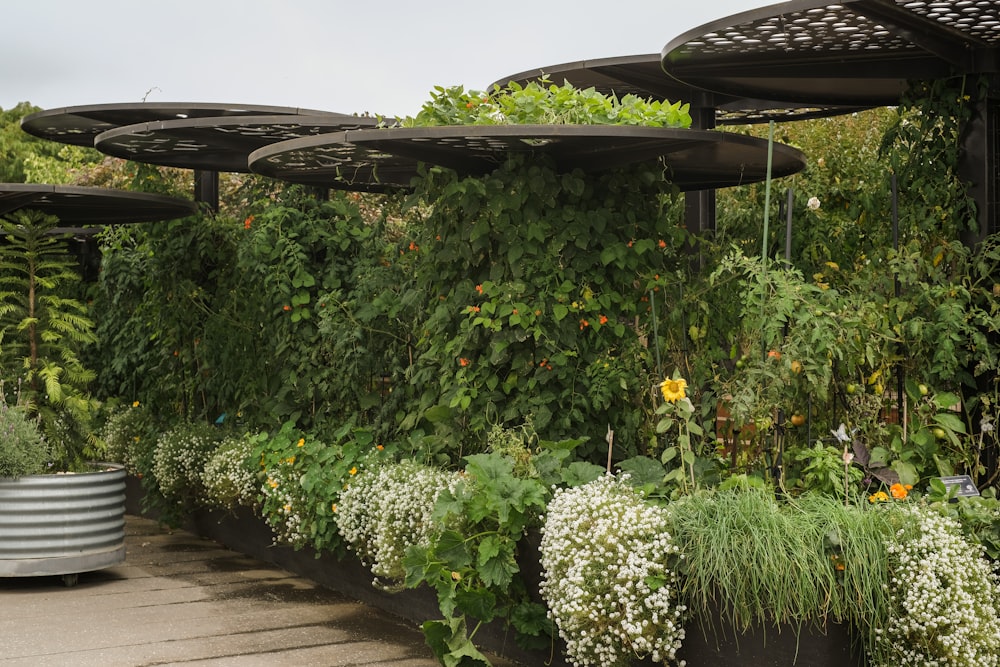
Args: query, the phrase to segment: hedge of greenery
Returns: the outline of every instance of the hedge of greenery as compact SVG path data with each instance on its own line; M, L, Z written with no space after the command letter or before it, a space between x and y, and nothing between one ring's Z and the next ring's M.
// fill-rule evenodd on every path
M583 488L608 471L626 472L645 505L698 497L709 489L766 484L788 498L820 497L851 509L919 495L945 500L938 475L967 473L990 495L997 479L989 458L996 447L1000 245L993 236L969 247L960 240L974 225L973 207L957 177L961 131L979 90L961 80L922 86L901 108L785 125L779 136L811 157L806 172L784 180L796 212L791 257L783 261L781 224L762 239L764 183L719 192L718 229L696 236L684 229L683 202L658 161L599 172L563 171L539 155L511 158L483 177L461 177L446 169L425 167L406 195L318 194L254 177L226 178L223 210L173 222L106 230L100 237L102 260L99 279L74 293L91 316L79 341L55 341L97 374L73 396L103 403L104 439L168 512L199 503L256 505L282 541L340 553L349 546L378 565L377 575L435 589L445 618L425 626L430 644L446 663L478 658L467 623L506 619L529 643L546 644L557 628L517 578L518 543L531 526L539 526L554 489ZM535 85L490 93L440 88L410 125L519 122L630 123L681 127L690 122L685 105L614 99L566 87ZM378 542L379 519L397 516L399 508L361 509L351 485L396 483L385 467L404 462L413 488L427 522L401 550ZM52 173L59 164L78 167L82 183L123 183L163 193L180 188L177 172L97 159L86 154L37 155L25 173ZM992 503L963 507L964 528L994 557L1000 542ZM4 372L16 377L25 364L15 345L0 346ZM900 191L898 249L892 242L890 177ZM684 587L658 562L644 565L657 586ZM877 540L859 558L886 557L886 544ZM580 650L613 653L617 648L583 642ZM203 439L205 430L228 440L221 449ZM0 312L11 336L21 322ZM607 507L628 513L633 499ZM617 637L649 638L626 628ZM674 644L649 649L667 656Z

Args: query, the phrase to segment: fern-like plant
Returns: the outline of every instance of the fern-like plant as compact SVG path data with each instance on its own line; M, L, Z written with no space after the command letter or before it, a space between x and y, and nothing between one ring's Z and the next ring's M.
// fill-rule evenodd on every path
M18 211L0 219L4 237L0 244L0 364L4 377L21 379L24 396L38 413L47 439L53 447L57 463L63 468L74 468L97 453L90 450L89 423L96 403L86 391L95 374L84 367L79 354L83 347L96 341L93 322L87 317L85 305L70 295L69 288L80 279L65 242L65 236L57 233L56 218L32 211Z

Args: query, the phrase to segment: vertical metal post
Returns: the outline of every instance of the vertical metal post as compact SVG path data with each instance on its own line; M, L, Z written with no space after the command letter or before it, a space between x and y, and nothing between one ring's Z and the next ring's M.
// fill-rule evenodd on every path
M217 171L194 170L194 202L207 204L208 208L213 212L218 212L219 208L219 176Z

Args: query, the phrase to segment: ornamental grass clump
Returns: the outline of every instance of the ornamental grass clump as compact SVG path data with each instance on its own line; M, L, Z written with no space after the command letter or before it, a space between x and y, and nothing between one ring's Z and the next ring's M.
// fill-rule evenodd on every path
M879 664L898 666L990 667L1000 664L1000 581L992 564L984 558L981 545L971 543L962 536L960 523L932 508L915 506L906 510L904 523L889 542L889 595L892 612L884 629L877 633L877 650L887 658Z
M673 660L684 636L683 620L685 608L678 600L678 588L674 565L679 553L669 531L669 515L664 508L647 503L641 494L620 477L604 476L582 486L558 490L547 508L540 551L544 576L540 589L574 666L623 667L639 656L649 656L655 663Z
M376 577L374 585L391 589L402 588L406 574L404 559L407 549L412 546L428 547L432 537L442 527L433 520L433 512L439 496L445 489L455 493L459 480L457 474L411 462L377 466L357 474L340 497L336 510L336 523L342 536Z
M669 505L674 540L685 557L680 567L681 595L693 621L707 634L737 635L756 625L770 627L786 625L793 633L812 628L823 630L828 622L848 623L860 636L868 636L871 625L886 617L888 606L885 584L886 538L892 533L888 519L892 509L847 507L836 498L815 494L777 500L773 488L745 483L741 486L691 495ZM712 620L719 615L722 626Z

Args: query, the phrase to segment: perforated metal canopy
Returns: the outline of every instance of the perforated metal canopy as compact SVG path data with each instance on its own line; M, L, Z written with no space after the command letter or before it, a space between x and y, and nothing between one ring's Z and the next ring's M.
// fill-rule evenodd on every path
M120 127L103 132L94 139L94 147L108 155L157 165L226 172L248 172L248 157L254 150L276 142L378 125L378 119L329 113L317 116L284 114L278 115L205 117L152 122Z
M795 0L722 18L689 31L670 41L661 52L664 71L686 85L733 95L808 104L877 106L897 104L910 79L933 80L955 75L997 73L1000 59L1000 4L995 0L843 0L837 3Z
M14 183L0 184L0 216L6 217L18 210L33 210L57 217L62 224L76 226L148 222L181 218L197 212L197 205L192 201L161 195L88 187Z
M579 89L593 88L604 95L616 95L619 99L630 94L646 99L688 102L695 109L707 109L714 112L710 125L728 125L797 120L849 113L864 107L795 104L755 99L702 90L680 82L665 73L662 67L660 54L648 54L579 61L554 65L515 74L499 79L489 86L491 91L496 87L503 88L512 81L520 85L547 80L557 86L566 82Z
M347 189L391 189L408 187L420 162L451 168L464 175L485 175L513 154L543 154L553 159L558 169L566 171L576 168L598 171L661 158L670 172L671 181L686 191L730 186L764 180L767 174L767 141L730 133L683 129L589 125L501 125L366 129L286 141L262 148L249 155L250 168L258 173L293 182ZM805 166L804 156L796 149L776 143L773 153L772 173L775 177L793 174Z
M300 109L290 107L207 103L110 103L112 104L87 105L50 109L28 115L22 119L21 126L23 130L37 137L69 144L92 147L95 136L118 127L158 121L229 116L326 115L332 112ZM331 114L339 117L343 114Z

